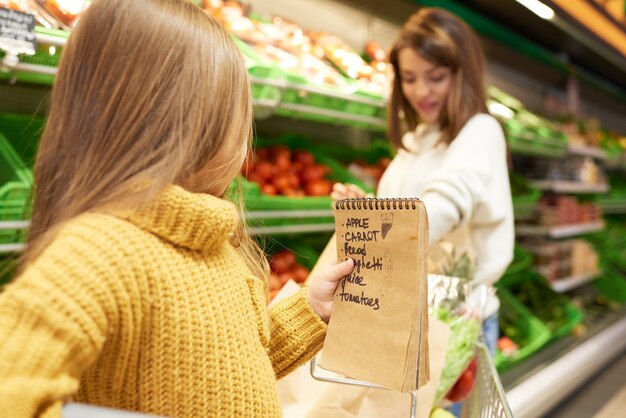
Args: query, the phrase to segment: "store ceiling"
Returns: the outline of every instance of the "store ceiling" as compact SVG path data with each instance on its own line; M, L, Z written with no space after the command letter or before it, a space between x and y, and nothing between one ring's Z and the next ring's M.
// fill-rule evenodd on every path
M626 88L626 57L575 20L568 14L563 12L550 1L543 2L555 9L557 16L554 21L545 20L538 17L524 6L513 0L465 0L459 2L498 23L543 46L562 58L572 63L585 68L621 86Z

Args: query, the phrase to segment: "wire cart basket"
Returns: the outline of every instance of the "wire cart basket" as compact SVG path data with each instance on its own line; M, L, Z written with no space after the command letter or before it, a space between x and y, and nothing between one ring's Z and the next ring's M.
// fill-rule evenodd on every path
M468 398L462 403L461 418L514 418L507 401L505 394L490 354L484 344L476 343L476 357L477 363L476 374L473 388ZM366 387L384 390L390 390L381 386L358 380L346 378L322 375L316 363L316 358L312 358L310 370L312 377L320 381ZM411 392L411 401L410 418L416 418L417 402L416 392Z

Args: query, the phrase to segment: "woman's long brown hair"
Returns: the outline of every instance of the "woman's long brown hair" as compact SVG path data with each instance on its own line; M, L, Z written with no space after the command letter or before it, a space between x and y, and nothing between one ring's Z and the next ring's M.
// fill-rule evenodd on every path
M470 118L478 113L487 112L484 79L484 56L478 38L470 28L458 18L445 10L437 8L425 8L410 17L403 27L390 52L390 59L395 75L392 88L392 92L388 107L388 131L391 142L397 148L403 148L402 137L408 131L414 131L420 122L418 115L402 92L402 82L398 59L399 52L405 48L410 48L424 58L439 66L449 67L453 73L453 81L448 95L446 107L441 113L439 123L442 132L440 143L450 144Z
M35 167L35 193L28 243L22 266L32 262L53 239L60 226L73 217L114 204L140 205L150 200L167 184L177 184L193 192L206 193L221 197L224 182L234 178L240 169L245 149L250 146L253 126L251 95L243 58L231 38L216 22L187 0L96 0L84 14L65 47L52 92L49 116L41 141ZM260 251L241 226L235 235L235 244L239 246L251 269L259 276L266 276L267 262ZM138 188L132 186L147 179L152 187Z

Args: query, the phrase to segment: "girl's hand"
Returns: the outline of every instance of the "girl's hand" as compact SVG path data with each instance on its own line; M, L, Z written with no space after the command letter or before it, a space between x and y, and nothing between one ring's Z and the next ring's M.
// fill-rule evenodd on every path
M337 286L340 279L352 272L354 268L354 263L351 258L343 262L335 264L330 264L319 269L315 275L310 279L307 294L308 301L311 306L324 322L328 322L330 316L334 294Z
M357 186L353 184L348 184L336 183L333 185L333 189L331 193L331 199L335 202L347 198L362 198L366 197L366 193L361 189Z

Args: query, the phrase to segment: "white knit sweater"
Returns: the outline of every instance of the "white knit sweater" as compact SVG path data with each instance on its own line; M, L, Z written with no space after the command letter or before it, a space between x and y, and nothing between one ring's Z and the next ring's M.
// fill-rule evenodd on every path
M469 120L449 146L437 143L441 134L437 127L419 126L416 132L407 133L402 140L407 150L399 150L380 182L378 190L378 197L417 197L425 202L429 219L431 255L441 255L440 245L444 240L453 243L457 256L467 251L474 258L476 265L475 282L493 283L499 279L512 259L514 242L514 220L507 164L506 142L501 127L491 115L477 114Z

